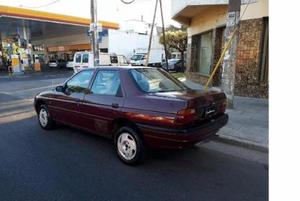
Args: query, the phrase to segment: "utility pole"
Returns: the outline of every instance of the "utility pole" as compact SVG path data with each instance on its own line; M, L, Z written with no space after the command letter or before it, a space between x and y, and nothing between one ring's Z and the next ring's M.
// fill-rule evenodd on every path
M167 71L169 70L168 63L168 53L166 45L165 31L164 20L162 5L162 0L159 0L160 4L161 17L162 23L163 39L164 48L165 52L166 67Z
M91 21L90 30L92 34L91 35L91 48L93 53L94 61L94 66L98 66L99 64L99 52L98 35L98 30L97 13L97 0L91 0Z
M0 59L0 68L4 68L5 67L4 60L4 55L2 43L2 36L0 31L0 54L1 52Z
M147 55L145 66L148 66L150 55L151 47L152 43L153 31L155 23L157 8L159 2L160 5L161 16L162 24L163 37L164 43L165 56L167 71L168 69L168 55L166 46L165 37L165 30L164 21L162 5L162 1L160 0L156 0L154 11L154 13L151 28L149 41Z
M158 0L156 0L154 12L153 19L151 27L149 42L148 47L147 56L145 66L148 66L150 56L150 52L152 43L153 32L155 21L157 8L158 2Z
M236 61L236 57L238 38L238 34L235 34L233 37L231 46L230 47L226 52L224 58L222 68L223 69L222 76L222 89L225 93L227 97L228 102L228 106L229 108L233 108L234 95L235 75ZM226 45L233 33L238 33L240 15L241 0L229 0L228 11L226 23L225 36L225 43Z

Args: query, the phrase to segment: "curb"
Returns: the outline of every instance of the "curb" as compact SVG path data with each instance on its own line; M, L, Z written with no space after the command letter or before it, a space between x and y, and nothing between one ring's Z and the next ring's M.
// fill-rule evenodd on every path
M222 136L217 135L211 139L214 141L228 144L245 148L251 149L257 151L259 151L265 153L269 153L269 148L259 145L249 142L247 142L239 140L227 138L222 137Z

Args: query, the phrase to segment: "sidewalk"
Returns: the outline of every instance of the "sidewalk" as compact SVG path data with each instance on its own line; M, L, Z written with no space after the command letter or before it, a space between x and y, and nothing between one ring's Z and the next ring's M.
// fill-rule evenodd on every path
M268 99L261 99L244 97L240 97L236 96L234 100L234 109L226 109L229 116L229 121L227 125L219 131L219 137L217 140L230 143L237 144L250 147L264 151L268 151ZM204 89L201 85L190 81L182 79L185 84L191 88L196 89Z

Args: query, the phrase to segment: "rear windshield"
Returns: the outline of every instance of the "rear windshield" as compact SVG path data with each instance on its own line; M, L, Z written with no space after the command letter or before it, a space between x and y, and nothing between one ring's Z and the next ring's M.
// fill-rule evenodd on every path
M111 63L118 63L118 59L117 56L110 56Z
M150 93L161 92L182 91L187 89L187 87L178 80L176 79L166 72L160 69L154 68L139 68L135 69L131 69L130 72L134 80L140 89L145 92Z

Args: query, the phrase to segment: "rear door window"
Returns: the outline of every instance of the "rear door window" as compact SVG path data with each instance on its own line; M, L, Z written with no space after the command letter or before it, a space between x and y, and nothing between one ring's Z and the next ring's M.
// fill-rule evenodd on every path
M118 63L118 57L116 56L110 56L111 63Z
M94 94L102 95L121 96L121 88L119 71L115 70L102 70L97 73L97 74L91 89L91 92Z
M75 59L76 64L77 63L81 63L81 54L76 54Z
M89 59L89 54L83 54L82 61L82 63L88 63Z

